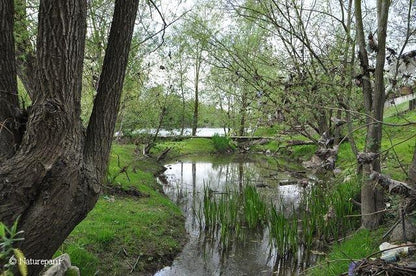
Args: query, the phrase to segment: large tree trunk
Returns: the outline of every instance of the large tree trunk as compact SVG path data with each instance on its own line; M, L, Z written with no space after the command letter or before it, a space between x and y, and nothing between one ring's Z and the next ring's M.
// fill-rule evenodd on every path
M0 220L9 224L20 214L21 218L19 228L25 231L25 240L19 245L27 258L38 259L49 259L73 229L87 214L94 206L98 197L101 181L105 175L124 77L127 60L138 4L137 0L117 0L100 84L86 137L82 128L80 117L80 108L82 73L86 27L86 0L42 0L40 4L38 22L37 60L36 73L38 85L33 97L33 105L30 110L25 132L21 143L11 140L4 144L0 144L0 153L9 148L19 147L17 151L6 161L0 163ZM14 55L6 56L0 55L0 63L1 77L6 67L8 77L16 78L15 65L11 63L3 67L4 61L14 60ZM1 0L0 12L2 24L5 17L14 14L8 7L14 2ZM34 275L43 267L30 266L30 273ZM13 41L9 41L0 50L14 48ZM13 84L8 84L7 91L13 91ZM1 24L1 37L5 33ZM8 23L6 27L11 28L12 24Z
M13 30L14 0L0 0L0 162L12 156L15 151L15 147L13 147L18 141L18 129L19 127L17 119L19 112L16 75L15 57Z
M100 177L104 177L107 171L107 167L109 154L111 148L112 138L119 108L126 67L127 67L128 57L139 0L118 0L116 2L114 14L102 70L93 109L87 131L87 138L85 143L84 152L88 164L97 167ZM106 136L109 139L101 139Z

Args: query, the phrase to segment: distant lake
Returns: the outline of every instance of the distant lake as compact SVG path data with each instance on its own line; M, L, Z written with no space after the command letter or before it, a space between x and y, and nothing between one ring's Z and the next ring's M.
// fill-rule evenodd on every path
M210 137L216 134L222 135L226 135L226 133L223 128L198 128L197 131L196 136L205 137ZM178 136L181 135L181 129L174 129L168 130L164 129L160 129L159 132L159 136L164 137ZM140 129L133 132L133 134L155 134L157 130L158 129L152 128L148 129ZM192 130L191 128L185 128L183 134L185 136L191 136ZM250 130L246 130L248 134L249 132L250 134Z

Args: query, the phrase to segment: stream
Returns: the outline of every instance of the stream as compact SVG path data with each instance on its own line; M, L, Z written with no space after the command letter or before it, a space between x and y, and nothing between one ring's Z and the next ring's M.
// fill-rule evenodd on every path
M285 161L270 164L264 156L232 155L234 156L212 156L182 159L165 165L166 171L159 180L163 186L164 191L170 199L180 206L185 217L185 226L189 239L183 250L175 259L172 266L166 267L156 273L155 276L181 275L179 276L194 275L297 275L315 261L315 256L303 253L303 249L299 247L297 262L279 256L271 244L267 228L260 231L251 231L243 241L234 243L231 250L223 253L219 241L211 236L206 236L204 232L200 227L200 218L197 214L204 196L204 187L208 187L212 192L220 194L230 190L242 190L245 185L254 185L265 202L270 202L275 205L283 205L288 212L297 208L302 192L307 184L313 183L316 179L297 164L289 164Z

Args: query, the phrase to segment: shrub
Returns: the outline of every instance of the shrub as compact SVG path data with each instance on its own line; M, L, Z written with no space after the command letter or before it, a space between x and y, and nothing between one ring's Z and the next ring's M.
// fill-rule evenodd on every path
M212 138L213 143L215 148L218 152L223 153L228 152L233 150L233 146L231 144L231 140L229 137L221 136L218 134L216 132Z

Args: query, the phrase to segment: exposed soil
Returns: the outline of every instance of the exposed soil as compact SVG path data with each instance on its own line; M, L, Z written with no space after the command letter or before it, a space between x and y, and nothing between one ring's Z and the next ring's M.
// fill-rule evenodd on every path
M120 185L116 185L112 184L114 185L106 185L103 192L106 194L122 196L127 196L139 198L144 197L149 197L149 195L141 192L136 187L132 186L130 186L126 189L124 188Z

